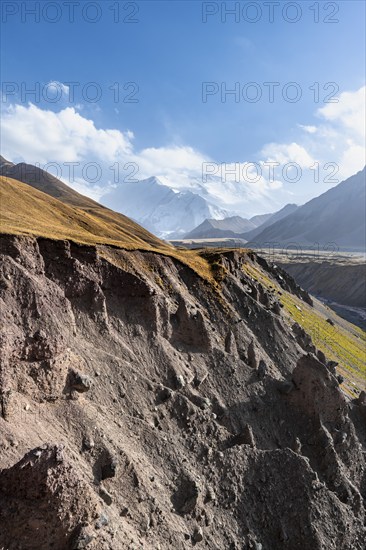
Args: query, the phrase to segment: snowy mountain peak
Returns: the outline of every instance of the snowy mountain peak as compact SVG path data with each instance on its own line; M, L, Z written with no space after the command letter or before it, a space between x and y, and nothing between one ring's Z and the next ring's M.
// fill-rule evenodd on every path
M101 203L130 217L137 221L146 228L155 234L163 238L179 238L208 218L226 218L232 213L218 207L192 191L179 191L165 185L157 177L155 176L139 181L133 184L121 185L112 189L100 199Z
M143 180L140 180L140 182L144 182L147 184L152 185L156 185L168 187L156 176L152 176L148 178Z

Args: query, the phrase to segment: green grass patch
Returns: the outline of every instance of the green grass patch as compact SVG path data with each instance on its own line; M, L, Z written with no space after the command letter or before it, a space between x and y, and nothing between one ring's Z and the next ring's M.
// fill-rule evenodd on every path
M337 323L333 326L327 322L326 317L314 307L312 307L296 296L282 289L275 280L268 276L255 266L247 263L242 266L244 272L259 282L267 289L274 288L280 293L279 298L284 307L289 324L296 322L310 335L315 346L326 354L327 358L339 362L339 371L346 378L343 387L344 391L351 396L357 395L357 391L366 387L366 333L359 328L351 325L349 331Z

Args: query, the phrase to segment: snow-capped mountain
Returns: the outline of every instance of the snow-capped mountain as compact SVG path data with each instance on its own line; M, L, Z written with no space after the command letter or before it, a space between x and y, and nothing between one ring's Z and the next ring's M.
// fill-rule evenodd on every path
M165 185L156 176L133 183L125 184L112 188L100 198L100 203L132 218L156 235L165 239L181 237L208 218L222 219L232 215L232 213L211 203L201 196L188 190L182 191L175 190Z
M243 181L235 181L227 178L223 175L209 175L199 178L194 176L190 177L186 176L173 181L171 179L159 176L159 182L179 192L191 192L200 196L213 205L230 212L234 215L249 219L255 214L260 213L266 214L280 209L288 198L287 194L282 188L280 182L275 181L271 185L262 177L257 182ZM271 186L277 188L278 184L277 194L272 194Z

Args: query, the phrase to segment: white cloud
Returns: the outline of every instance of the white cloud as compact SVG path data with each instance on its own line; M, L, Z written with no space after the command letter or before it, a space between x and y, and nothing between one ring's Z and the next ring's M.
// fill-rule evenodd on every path
M297 125L305 132L298 137L298 142L287 143L271 143L264 146L261 153L267 160L278 162L283 165L289 162L297 162L303 170L304 176L302 181L304 189L307 188L308 194L304 194L306 201L313 194L319 193L319 189L314 188L314 179L310 167L317 161L322 168L329 163L335 163L339 168L337 176L340 181L350 176L365 167L365 123L366 119L365 108L365 101L366 87L364 86L353 92L344 92L339 95L338 102L328 104L317 110L315 114L321 121L319 125ZM324 170L322 181L325 180L325 184L321 191L326 191L327 174Z
M328 103L317 111L318 116L324 119L325 121L333 123L340 129L348 132L358 138L365 140L366 114L365 110L366 98L366 86L362 86L357 92L344 92L340 94L338 103Z
M124 133L118 130L110 129L105 130L96 128L93 121L83 117L72 107L68 107L56 113L49 110L44 110L30 103L28 106L16 105L11 105L5 108L2 114L2 139L3 155L16 158L21 157L27 162L38 162L42 163L55 162L71 162L85 160L100 160L111 162L120 156L126 154L131 154L132 148L131 142L133 135L129 132Z
M298 124L298 126L304 130L304 131L308 133L313 134L317 132L317 127L312 125L306 125Z
M289 144L271 143L263 147L261 152L268 162L278 162L282 166L283 166L289 163L297 163L302 168L309 168L314 162L314 160L304 147L295 142Z
M322 153L323 159L327 154L339 165L339 177L342 179L346 178L360 170L365 166L366 159L365 154L365 141L366 137L365 133L366 115L365 101L366 97L366 87L364 86L354 92L344 92L340 94L338 103L330 103L319 109L316 114L322 121L318 133L319 140L315 144Z
M64 94L65 96L69 96L69 86L68 86L63 83L56 80L55 80L48 82L46 85L47 90L47 94L55 96L58 96Z
M56 112L33 105L5 105L2 115L2 154L10 160L44 164L51 163L80 162L80 167L76 169L74 182L67 179L69 172L62 170L63 179L82 192L96 198L116 182L116 163L120 170L119 183L136 168L135 178L142 179L155 175L175 189L190 189L203 195L209 200L223 207L256 213L283 204L291 196L291 202L297 196L308 198L326 190L312 187L310 178L313 174L310 168L317 160L320 164L335 162L341 167L338 176L343 179L363 168L365 163L364 142L364 87L355 92L345 92L340 94L338 103L327 104L315 113L321 122L316 126L311 124L297 125L301 130L297 138L289 143L275 142L264 145L255 161L262 171L258 178L255 166L239 158L236 162L217 164L206 155L189 146L150 147L140 150L135 149L133 132L114 129L101 129L96 127L94 121L81 114L82 105L67 107ZM265 162L279 162L280 168L289 163L297 163L306 174L296 187L287 184L279 170L272 179ZM84 181L82 170L83 165L92 162L100 163L101 175L98 181ZM208 162L213 166L214 174L205 181L202 177Z
M171 147L147 148L135 153L134 158L135 162L139 165L141 173L146 177L153 175L166 178L177 188L189 185L189 180L201 175L202 167L203 162L211 160L189 146L169 146Z

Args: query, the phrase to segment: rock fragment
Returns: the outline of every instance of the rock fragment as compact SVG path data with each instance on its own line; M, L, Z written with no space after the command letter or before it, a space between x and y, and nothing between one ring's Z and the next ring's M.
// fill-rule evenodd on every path
M185 387L185 381L183 375L177 375L176 378L176 385L177 389L181 389Z
M237 346L234 334L233 333L230 329L225 339L225 350L228 354L233 355L237 355L238 351L237 350Z
M261 359L258 366L257 373L259 378L262 379L266 376L268 369L268 368L265 362Z
M203 531L201 527L200 526L196 526L194 529L192 537L192 540L196 543L198 543L202 541L203 539Z
M172 501L176 509L179 513L184 515L192 513L196 507L198 499L200 492L198 483L193 479L184 475L181 480L177 491L173 496Z
M83 450L88 450L88 451L94 448L95 444L93 437L90 435L85 435L82 442L82 446Z
M108 506L112 504L113 500L111 495L106 489L104 486L100 486L99 491L99 495Z
M295 453L300 454L301 454L302 447L300 439L297 437L296 437L292 446L292 449Z
M229 441L229 447L232 447L242 445L248 445L253 448L256 446L253 431L250 425L246 424L241 432L233 436Z
M167 401L172 397L173 393L173 392L170 388L166 387L162 387L159 392L158 394L159 400L163 403Z
M251 368L256 369L257 367L257 361L255 349L253 340L252 340L249 345L248 350L248 364Z
M328 361L326 365L329 371L334 375L336 375L336 367L338 366L338 362L331 360L329 361Z
M78 371L71 369L69 374L70 384L71 389L80 393L84 393L90 390L93 385L93 379L89 376L82 373Z
M201 369L196 372L193 383L196 388L200 386L206 380L208 376L208 371L206 370Z
M96 475L97 481L102 481L109 478L113 478L116 474L117 468L117 460L115 456L108 449L104 448L99 456L97 460L94 468Z
M101 529L107 525L109 524L109 517L104 513L102 513L99 517L95 525L96 530L97 529Z
M366 405L366 392L363 390L362 390L359 395L356 401L357 405Z
M95 538L95 536L92 531L89 527L80 527L80 529L78 529L73 541L72 540L71 546L72 550L81 550L88 547Z

